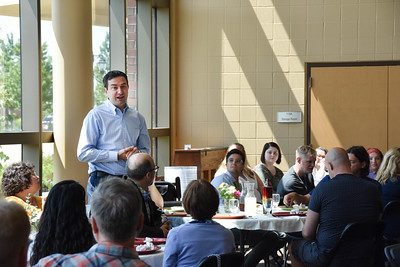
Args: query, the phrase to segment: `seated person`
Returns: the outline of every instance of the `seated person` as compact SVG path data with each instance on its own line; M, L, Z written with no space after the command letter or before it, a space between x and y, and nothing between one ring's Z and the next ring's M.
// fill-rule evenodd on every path
M351 170L353 174L354 175L360 178L366 179L370 182L374 184L380 191L381 189L381 184L375 180L368 177L369 173L369 167L370 162L368 153L364 147L362 146L353 146L348 149L347 150L348 155L351 165Z
M382 193L381 193L383 208L391 201L396 200L400 200L400 148L393 148L385 153L381 166L377 174L376 178L378 182L382 185ZM400 215L393 215L385 216L384 218L386 225L384 232L384 237L390 241L388 242L397 243L400 239Z
M55 253L70 254L87 251L90 247L96 243L92 231L86 212L85 199L85 190L78 182L71 180L65 180L58 183L51 189L47 198L43 212L41 217L38 231L35 237L32 249L32 255L30 258L30 264L33 266L42 258Z
M380 150L376 148L369 148L367 151L368 155L369 153L370 165L370 173L369 173L368 177L372 179L375 179L377 173L380 166L382 162L383 156L382 152Z
M365 178L368 173L369 167L368 154L364 147L360 146L353 146L346 150L351 164L351 170L353 175L360 178ZM308 194L304 195L298 194L294 192L288 194L284 196L283 203L288 206L290 206L293 204L298 204L302 203L308 205L312 194L314 190L311 190ZM381 191L381 185L373 179L369 179L368 181L375 185ZM330 179L329 175L326 175L319 183L324 183Z
M126 167L127 171L128 180L132 182L138 188L141 193L142 199L142 209L144 216L144 221L142 230L138 232L137 237L166 237L171 228L170 223L166 218L161 209L160 210L151 198L149 188L154 182L155 176L159 166L155 166L154 162L151 156L145 153L136 153L128 158Z
M2 200L0 200L0 266L12 267L27 266L27 262L26 258L29 239L28 241L29 235L31 229L29 219L25 211L21 206L15 203Z
M187 266L189 267L196 266L201 259L212 254L222 254L235 252L235 248L234 237L231 231L225 228L211 219L218 210L219 200L218 194L213 186L204 180L195 180L190 182L183 196L183 205L187 213L191 215L194 220L173 229L169 232L164 252L163 266Z
M244 163L245 159L244 155L239 149L233 149L227 153L226 158L226 172L216 177L211 181L211 185L213 185L217 190L221 184L224 183L234 186L237 190L242 191L241 186L239 182L239 177L242 173L244 168ZM218 192L220 200L220 203L223 203L223 200L220 194L220 190Z
M40 218L41 213L42 209L42 201L41 197L34 196L40 189L40 178L36 174L34 169L34 165L30 163L19 162L11 165L6 168L3 173L2 184L2 191L6 201L12 201L17 203L24 207L30 219L33 218Z
M90 203L91 213L91 222L94 235L98 243L94 245L86 252L66 255L60 254L54 254L41 259L36 266L79 266L83 267L98 266L149 266L139 259L134 246L135 236L142 226L143 220L143 214L141 209L142 203L142 198L140 193L132 182L119 178L111 178L101 182L94 192Z
M328 153L326 157L326 164L329 174L333 178L328 181L317 186L310 201L307 217L302 231L303 239L296 239L292 241L289 248L292 262L292 266L301 266L305 265L320 266L326 266L327 262L330 258L330 251L336 245L343 230L346 225L352 222L361 221L378 221L382 209L381 204L380 193L377 187L365 179L361 179L353 175L351 171L349 159L345 150L341 148L333 148Z
M252 247L252 252L245 259L247 266L255 266L259 261L267 256L272 254L282 247L283 247L286 242L286 236L273 231L259 230L254 230L250 231L242 231L243 244L246 244ZM241 191L241 187L238 181L239 177L243 170L245 157L241 151L236 149L233 149L227 153L226 158L227 171L224 173L214 178L210 183L217 189L223 183L235 186L237 190ZM235 237L235 243L239 245L240 235L240 230L236 228L231 229ZM219 195L220 203L224 203L219 191Z
M261 155L260 159L260 163L254 167L254 171L258 174L262 182L266 185L273 187L273 193L276 193L278 185L283 176L283 172L277 167L273 164L280 164L282 155L281 156L281 151L279 146L274 142L267 142L264 146Z
M318 183L328 174L326 170L325 169L325 158L328 151L326 148L322 147L318 147L316 150L316 159L315 166L312 173L314 181L314 185L317 186Z
M256 173L248 166L246 154L245 149L243 145L239 143L233 143L228 147L227 152L227 153L234 149L236 149L242 152L244 157L243 170L241 174L239 176L239 182L243 188L243 182L250 182L255 184L254 188L256 188L254 192L256 197L257 202L261 203L262 199L261 197L262 195L262 189L264 185L257 173ZM226 160L224 159L221 163L214 177L216 177L226 172L227 168Z
M296 153L296 162L284 175L279 183L277 191L280 195L282 197L291 192L295 192L299 194L304 195L308 194L311 190L315 188L312 173L315 164L316 154L315 150L310 146L304 145L297 148Z

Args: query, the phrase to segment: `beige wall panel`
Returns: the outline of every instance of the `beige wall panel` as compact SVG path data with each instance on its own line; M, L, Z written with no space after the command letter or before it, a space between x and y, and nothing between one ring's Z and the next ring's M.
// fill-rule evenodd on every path
M304 62L312 62L393 60L400 59L397 25L397 1L393 0L384 1L296 0L265 1L241 0L222 1L174 0L171 3L171 40L172 124L171 149L182 149L184 144L190 143L199 147L216 146L228 146L231 142L243 141L257 144L256 154L247 151L250 160L257 160L249 165L257 164L262 144L272 140L278 142L282 149L284 158L279 167L285 172L294 162L295 147L304 143L303 124L282 124L276 122L276 111L304 111ZM368 107L377 106L378 99L373 99L376 95L368 95L374 101L365 103L361 110L352 111L350 117L361 113L373 118L378 114L369 114ZM323 119L315 130L337 133L325 129ZM372 122L368 122L362 137L368 137ZM379 81L368 82L365 78L366 89ZM328 95L330 101L338 93L334 85L333 95ZM206 127L207 136L199 136L205 134L200 127ZM219 122L224 129L214 129ZM197 114L201 108L205 111L202 115ZM368 96L361 95L358 99L363 99ZM349 98L346 103L353 104ZM343 88L338 92L345 93ZM376 78L376 74L368 76ZM192 105L198 106L192 110ZM381 141L380 135L376 140Z
M389 75L388 98L388 145L387 149L395 147L400 147L400 108L399 104L400 94L400 66L389 66Z
M387 125L387 71L388 67L382 66L376 67L334 67L312 68L311 73L312 80L311 97L311 142L315 147L323 146L329 149L336 146L347 148L353 145L362 145L366 147L376 147L385 150L387 142L387 137L386 133Z

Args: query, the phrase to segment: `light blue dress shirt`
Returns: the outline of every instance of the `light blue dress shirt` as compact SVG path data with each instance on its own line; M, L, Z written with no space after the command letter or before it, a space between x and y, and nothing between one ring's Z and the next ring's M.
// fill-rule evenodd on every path
M131 108L127 105L123 112L112 104L108 99L105 103L93 109L89 112L84 120L80 135L77 151L79 161L85 162L89 162L89 173L96 171L102 171L114 175L126 175L126 160L118 160L118 151L131 146L136 146L141 152L150 153L150 139L144 117L137 111Z
M240 191L242 191L241 185L238 182L227 170L226 172L216 177L211 181L211 185L213 185L218 191L220 202L220 204L223 204L223 200L220 194L220 191L222 190L218 190L218 187L223 183L237 187L238 184L240 188L236 188Z

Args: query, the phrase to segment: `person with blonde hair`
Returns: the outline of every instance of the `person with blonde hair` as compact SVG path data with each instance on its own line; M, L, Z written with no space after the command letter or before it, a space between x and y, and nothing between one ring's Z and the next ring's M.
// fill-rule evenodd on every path
M391 201L396 200L400 200L400 148L396 147L386 152L375 179L382 185L382 192L381 194L383 207ZM396 240L400 239L400 231L398 226L400 225L400 216L388 216L385 218L386 224L385 230L383 235L392 238L390 239Z
M377 176L376 175L381 163L382 163L383 155L381 151L377 148L369 148L367 151L368 155L369 153L370 167L370 172L368 176L369 178L373 179Z
M315 188L312 172L315 165L316 156L316 152L311 146L307 145L303 145L298 147L296 151L296 161L294 165L287 171L280 181L278 185L277 191L282 198L286 195L292 192L302 195L306 195Z

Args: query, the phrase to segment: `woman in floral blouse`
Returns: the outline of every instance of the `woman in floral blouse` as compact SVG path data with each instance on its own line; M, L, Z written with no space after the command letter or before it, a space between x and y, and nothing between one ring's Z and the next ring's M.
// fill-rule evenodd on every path
M279 146L274 142L269 142L264 145L260 158L261 162L253 168L265 185L273 186L273 192L276 193L279 182L283 176L283 172L278 168L274 166L275 163L280 165L281 159L281 152Z
M12 201L17 203L24 207L30 219L39 217L41 213L42 209L42 201L41 197L33 196L40 190L40 185L39 178L36 174L34 170L34 164L21 162L13 164L5 169L3 175L1 187L2 187L2 192L5 197L5 201Z

